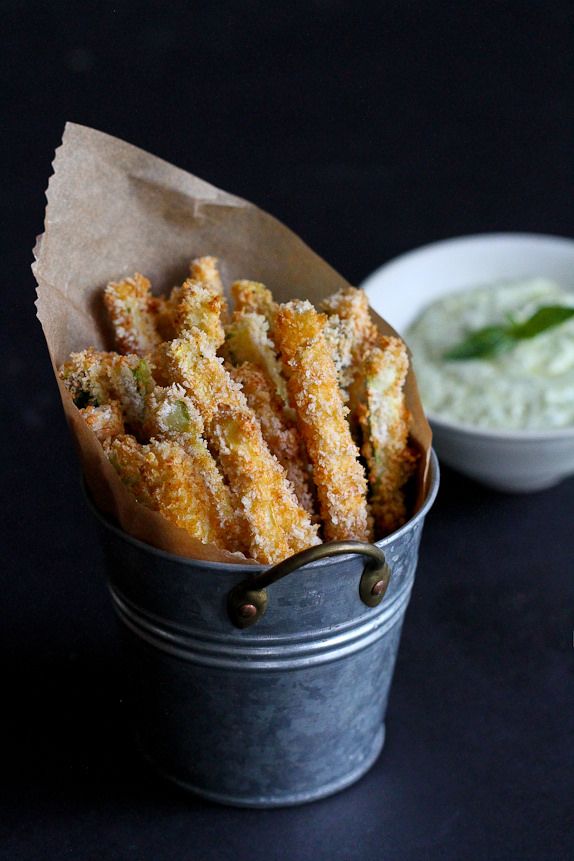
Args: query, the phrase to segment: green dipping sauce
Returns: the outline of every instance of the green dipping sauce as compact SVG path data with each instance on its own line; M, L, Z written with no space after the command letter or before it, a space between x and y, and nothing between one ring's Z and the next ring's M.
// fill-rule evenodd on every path
M454 361L445 360L444 354L465 339L469 333L488 326L504 325L510 315L515 321L526 321L542 306L559 305L574 307L574 293L547 279L532 279L482 286L450 294L429 305L408 329L405 339L412 351L415 371L425 409L433 416L468 426L504 430L545 430L574 426L574 317L527 340L519 341L508 351L495 356Z

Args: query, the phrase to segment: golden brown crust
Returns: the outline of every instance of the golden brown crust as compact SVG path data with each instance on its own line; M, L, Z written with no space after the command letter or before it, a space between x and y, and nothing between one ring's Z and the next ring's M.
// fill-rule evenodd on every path
M237 280L231 284L230 292L233 299L236 312L256 313L264 316L267 321L270 335L272 335L274 325L275 315L278 307L273 298L271 291L262 283L249 280Z
M324 315L319 315L310 303L298 301L280 305L275 321L275 339L281 354L288 378L288 388L298 419L300 431L313 467L313 477L317 490L325 540L351 539L367 540L371 538L368 520L366 496L366 482L362 466L358 460L359 452L351 437L337 381L336 371L331 354L323 333Z
M79 410L89 428L91 429L102 444L105 442L125 433L124 423L122 410L118 401L110 401L110 403L99 406L89 405Z
M314 503L303 444L296 427L287 414L282 401L278 396L273 385L263 370L248 362L244 363L238 367L230 369L231 377L241 385L249 406L256 416L261 426L263 437L271 452L283 467L300 503L310 514L314 514Z
M226 405L218 405L210 423L213 443L217 450L222 467L230 483L235 489L241 503L249 534L249 550L252 557L263 564L273 564L307 547L319 543L316 526L312 525L307 512L300 506L282 467L264 442L260 425L250 410Z
M70 392L77 406L81 408L88 406L102 406L116 399L120 403L126 423L138 431L143 419L145 404L145 397L154 385L149 364L146 359L134 354L122 355L116 353L96 351L93 347L72 355L59 369L60 377Z
M288 398L286 382L282 374L282 368L273 343L268 334L268 324L266 318L261 314L253 312L235 312L231 322L225 329L225 342L220 352L231 364L238 365L248 362L262 369L273 385L276 392L284 404L288 406Z
M367 463L369 481L371 489L371 510L379 538L401 527L407 517L404 487L416 468L417 455L408 445L410 416L405 403L404 386L409 364L407 349L401 339L394 337L380 336L377 344L368 349L359 367L352 393L355 400L359 405L357 413L363 435L362 453Z
M195 279L190 278L185 281L180 290L174 323L175 332L177 337L184 337L195 328L205 333L212 342L216 349L224 342L225 336L221 317L223 305L222 295L214 292L212 288Z
M244 523L240 515L240 509L230 489L225 483L216 463L207 446L204 436L204 425L200 414L181 386L173 384L167 388L156 386L146 399L146 409L143 432L146 437L175 442L186 452L203 484L203 491L207 499L211 501L211 507L218 515L220 532L226 536L227 546L235 550L244 550L242 539Z
M378 330L371 318L369 308L368 298L365 292L358 288L349 287L341 289L321 302L320 308L330 316L335 315L342 321L349 321L351 325L352 346L351 351L355 362L360 360L365 348L369 345L375 343L378 337Z
M219 263L218 258L211 256L203 256L192 259L190 266L190 274L191 278L200 282L209 287L215 293L223 298L224 296L224 290L219 268Z
M104 290L104 301L114 332L117 349L121 353L133 353L142 355L153 349L161 340L156 324L156 318L159 302L152 294L149 280L139 273L135 273L133 277L117 282L110 282Z
M330 320L337 319L342 342L335 349L344 349L345 353L342 357L342 368L339 374L339 382L342 388L343 397L349 408L349 423L353 437L359 445L361 438L358 415L360 404L355 395L356 389L353 383L365 351L376 342L379 335L377 328L371 319L367 294L361 289L350 287L341 289L324 300L320 306L329 316ZM347 337L349 342L344 342Z
M178 443L167 440L151 440L150 444L142 445L131 436L115 437L112 442L105 445L109 459L123 482L138 502L160 513L177 526L184 529L193 537L204 543L212 543L221 549L238 549L228 547L226 534L222 526L214 499L206 493L205 480L190 457Z
M184 339L179 339L163 345L156 352L155 360L162 373L182 386L202 417L208 444L216 453L224 475L240 501L250 534L249 539L251 551L256 559L263 562L278 561L285 546L301 548L302 541L306 547L315 542L315 532L308 515L298 503L283 469L270 452L262 436L260 426L249 407L240 386L223 367L222 360L215 355L213 344L204 333L195 329ZM259 500L251 500L254 475L260 482L269 482L259 497L275 507L264 515L259 506ZM243 440L224 426L226 417L237 431L242 428L249 433L249 439ZM283 504L278 502L281 491L284 495ZM288 534L292 528L296 530L292 537ZM247 471L248 475L242 475L242 470Z

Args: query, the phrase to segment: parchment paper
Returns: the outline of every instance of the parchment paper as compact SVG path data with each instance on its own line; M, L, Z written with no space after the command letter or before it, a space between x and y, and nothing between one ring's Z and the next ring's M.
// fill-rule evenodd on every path
M282 224L252 204L216 188L198 178L116 138L83 126L68 122L53 164L54 171L48 186L44 234L37 240L33 269L37 282L37 313L45 335L54 370L72 353L90 346L109 350L112 344L100 299L105 284L140 271L151 279L154 292L165 292L186 277L191 257L211 254L219 257L224 284L243 277L264 282L279 301L305 297L315 303L348 283ZM201 543L157 514L137 503L119 479L92 431L87 427L64 385L58 380L64 410L75 441L90 493L98 508L116 520L125 532L156 547L184 557L238 563L238 556ZM422 408L412 370L406 383L407 403L412 416L411 437L422 453L417 479L416 508L425 498L431 436ZM382 334L396 334L387 323L373 313Z

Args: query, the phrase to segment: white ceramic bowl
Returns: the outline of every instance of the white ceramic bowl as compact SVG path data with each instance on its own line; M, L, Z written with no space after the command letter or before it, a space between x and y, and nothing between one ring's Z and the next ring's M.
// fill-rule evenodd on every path
M539 276L556 280L565 288L574 289L574 240L537 234L508 233L504 234L486 234L452 239L428 245L405 254L382 266L363 282L372 307L402 335L424 307L446 293L500 280ZM434 443L440 458L447 464L479 481L496 489L513 492L523 492L542 489L553 485L574 472L574 427L544 431L506 431L478 429L446 420L429 412L428 416L434 433Z

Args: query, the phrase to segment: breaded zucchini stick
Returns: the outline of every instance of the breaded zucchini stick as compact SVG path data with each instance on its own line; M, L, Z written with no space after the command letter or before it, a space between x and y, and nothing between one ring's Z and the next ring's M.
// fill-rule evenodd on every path
M108 404L97 406L89 405L79 410L86 423L95 434L100 442L103 443L112 439L117 436L125 434L125 430L122 410L118 401L113 400Z
M249 532L249 552L254 559L265 564L273 564L296 552L318 543L317 526L312 525L308 514L298 503L291 485L286 478L284 470L265 444L259 423L250 410L226 405L218 405L210 422L212 438L225 474L241 502Z
M93 347L78 353L72 353L68 361L60 367L59 375L72 395L75 404L80 408L90 405L97 406L107 404L114 399L120 402L126 423L138 427L143 420L145 408L145 397L153 387L154 383L147 360L136 355L120 355L116 353L96 351Z
M371 318L369 308L368 298L365 292L357 288L350 287L341 289L324 300L319 308L330 316L337 315L340 321L349 321L351 328L351 334L352 340L351 349L353 361L358 362L361 358L365 348L375 343L379 335L378 330Z
M281 363L276 353L274 345L268 335L268 324L266 318L261 314L253 312L235 312L231 323L226 326L225 335L225 342L221 352L231 364L238 365L248 362L262 369L272 383L276 392L284 404L288 404L288 396L286 382L282 374Z
M340 389L344 402L348 402L349 394L349 388L353 380L354 373L353 366L353 324L349 319L341 320L337 314L328 317L323 331L329 347L335 366Z
M227 306L224 294L222 281L218 269L218 262L216 257L203 257L193 259L190 264L190 277L183 285L172 288L169 296L157 297L158 307L156 321L157 328L163 340L171 340L179 336L176 320L178 310L182 297L183 288L189 281L200 285L206 290L220 297L221 302L220 309L221 319L226 321L228 317Z
M353 383L360 363L366 350L375 343L379 335L377 327L371 320L367 296L363 290L351 287L341 289L324 300L320 307L329 315L330 320L336 315L340 326L344 326L350 335L350 363L347 354L343 360L345 367L339 375L339 382L342 388L342 395L349 407L349 422L352 434L356 442L360 442L360 435L358 415L359 403L355 397Z
M225 531L222 527L214 500L205 493L205 485L192 460L180 445L170 440L153 440L144 446L130 436L119 436L105 446L109 459L123 482L140 503L161 514L177 526L183 528L193 537L204 543L212 543L223 549L228 549Z
M146 437L172 441L180 445L192 461L194 468L202 483L202 492L211 502L214 509L218 514L221 531L228 536L228 546L243 551L242 540L243 523L229 488L225 483L214 459L208 449L204 437L204 425L200 414L181 386L174 384L166 388L156 386L146 399L146 408L143 432Z
M143 355L153 349L162 340L155 324L159 304L157 299L151 295L150 281L138 272L132 277L119 282L110 282L104 290L104 302L114 330L116 345L119 352Z
M230 290L236 312L254 313L261 314L266 318L270 332L272 334L276 312L278 307L273 298L271 291L262 283L248 280L238 280L232 283Z
M221 317L223 302L222 296L214 292L212 288L205 286L202 282L190 278L185 281L180 290L174 323L176 337L183 337L195 327L206 334L217 348L224 342L225 336Z
M61 379L71 394L75 404L80 409L89 405L96 406L107 404L114 396L111 383L111 371L117 354L109 352L100 352L91 347L78 353L72 353L67 361L61 365L58 372Z
M154 358L160 377L171 379L180 384L201 415L204 422L207 442L217 453L224 475L237 494L247 523L250 551L258 561L267 563L278 560L288 554L286 547L292 552L317 542L316 531L307 513L299 504L283 469L270 452L262 436L261 429L247 402L239 384L233 380L215 354L213 344L203 332L193 329L185 339L179 339L163 345L157 350ZM257 482L262 482L260 499L268 506L273 503L274 508L264 514L258 500L254 502L244 488L255 488L254 477ZM249 440L225 428L226 416L236 431L243 427L249 434ZM248 475L241 475L243 469Z
M204 256L192 259L189 270L191 278L200 282L222 298L224 300L224 289L219 270L219 263L218 258L211 256Z
M255 365L245 361L240 367L229 369L233 379L241 384L249 406L259 421L264 439L272 453L283 467L301 505L310 513L314 513L313 497L301 439L294 423L288 418L282 402L265 372Z
M323 330L325 320L308 301L294 301L280 306L275 320L275 337L288 377L288 387L292 403L296 410L301 434L313 467L313 477L317 490L325 540L349 539L369 540L371 536L368 519L366 496L367 485L363 469L358 460L359 452L351 437L338 385L335 367Z
M371 509L379 537L394 531L405 522L407 515L405 504L404 486L413 473L417 462L417 454L408 446L409 416L403 390L409 363L406 346L399 338L380 336L377 345L368 349L360 366L354 385L354 397L358 404L358 417L363 433L362 452L367 462L369 483L371 487Z
M150 357L155 378L160 385L169 385L173 382L182 386L202 416L206 429L218 404L222 403L247 408L246 401L239 384L234 381L223 366L223 359L216 356L214 344L204 332L195 329L186 333L186 337L161 344Z

